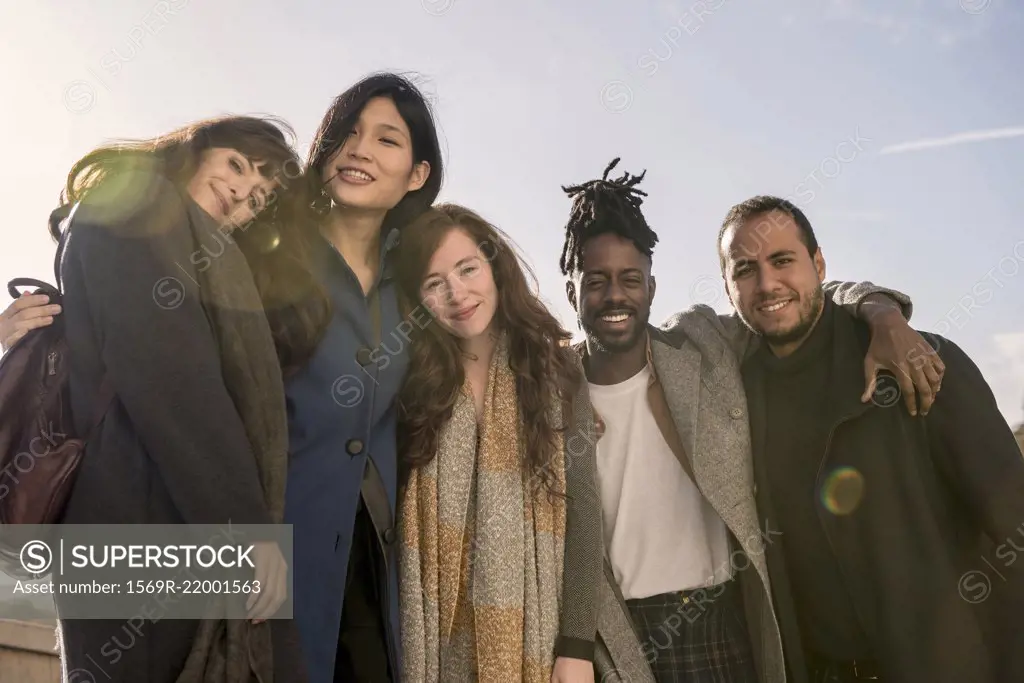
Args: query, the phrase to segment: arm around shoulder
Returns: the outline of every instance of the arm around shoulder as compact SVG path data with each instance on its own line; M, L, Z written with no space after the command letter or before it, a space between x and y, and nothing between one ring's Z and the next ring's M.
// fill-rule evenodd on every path
M868 281L858 282L826 281L823 285L823 291L835 304L844 308L856 317L868 319L873 315L875 310L899 310L907 321L911 318L913 308L910 297L899 291L876 285ZM686 318L697 329L718 335L732 350L741 362L757 348L757 339L736 312L721 315L708 305L699 304L670 317L662 327L673 327Z
M672 315L659 328L669 333L680 327L688 337L696 337L695 342L701 347L709 343L705 336L712 336L727 345L741 362L756 348L756 337L735 312L728 314L721 314L707 304L696 304L685 310Z
M896 290L876 285L869 281L856 282L834 281L823 282L824 293L831 298L836 305L844 308L855 317L864 318L868 312L861 306L868 305L886 305L890 308L898 308L905 319L909 321L913 312L913 305L909 296Z

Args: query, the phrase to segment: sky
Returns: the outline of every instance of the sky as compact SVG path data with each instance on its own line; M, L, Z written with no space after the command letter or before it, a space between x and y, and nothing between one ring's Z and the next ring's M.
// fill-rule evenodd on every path
M658 289L651 316L655 323L697 302L730 312L720 276L715 241L719 224L732 205L759 193L789 197L808 214L821 244L829 279L867 280L903 291L914 300L913 326L945 335L963 348L981 369L1009 423L1024 421L1024 195L1019 186L1024 174L1024 6L1011 0L692 0L615 3L470 0L379 0L364 3L303 0L107 0L69 9L64 2L40 0L0 5L0 116L8 162L1 167L0 280L26 275L52 281L53 246L44 226L72 163L95 146L116 138L153 136L199 118L228 113L271 113L290 121L302 156L330 100L370 71L393 70L413 76L435 105L448 172L439 198L474 208L511 235L534 269L543 297L571 329L577 329L557 265L571 202L559 187L598 177L611 159L622 157L617 171L646 172L644 213L660 238L653 263Z

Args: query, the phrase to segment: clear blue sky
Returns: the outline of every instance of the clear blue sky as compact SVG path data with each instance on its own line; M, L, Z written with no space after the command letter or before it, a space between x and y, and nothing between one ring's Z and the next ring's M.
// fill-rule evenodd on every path
M108 0L88 6L41 0L0 7L0 87L7 162L0 171L3 203L0 280L25 274L50 279L52 249L43 226L72 161L106 138L150 135L213 114L263 112L281 115L294 125L303 152L330 99L368 72L384 68L415 73L436 102L449 171L441 197L476 209L511 233L536 269L543 294L569 325L573 323L557 264L569 202L558 186L593 178L616 155L622 169L646 172L646 214L662 239L654 258L659 287L653 315L656 321L698 300L728 311L718 272L714 240L719 222L731 205L760 192L791 196L804 208L817 230L831 278L874 281L904 290L916 300L914 325L949 335L978 362L1012 425L1024 419L1024 196L1020 184L1024 174L1024 8L1010 0L798 0L782 3L722 0L609 3L471 0L381 0L370 2L231 0Z

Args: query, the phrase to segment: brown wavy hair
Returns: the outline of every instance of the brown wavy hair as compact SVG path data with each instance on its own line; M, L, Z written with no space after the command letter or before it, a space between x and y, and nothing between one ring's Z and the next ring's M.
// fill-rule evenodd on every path
M153 169L157 163L162 172L182 190L197 169L204 151L216 147L232 148L253 160L265 163L260 172L268 179L279 179L289 171L293 179L301 176L301 163L290 143L295 133L284 120L270 116L237 116L230 115L196 121L154 138L117 140L92 150L73 165L60 196L60 207L78 202L90 191L117 174L131 172L140 168ZM275 208L268 202L268 209Z
M288 374L303 364L313 352L321 339L332 312L326 291L314 276L310 265L308 227L315 217L308 207L310 200L301 161L293 147L294 131L283 119L271 116L228 116L199 120L154 138L117 140L92 150L73 165L59 199L59 206L50 216L48 228L55 241L60 238L61 224L73 204L114 178L137 172L159 171L185 194L185 186L198 167L204 150L217 147L232 148L255 161L265 162L260 173L278 183L263 211L254 219L237 227L231 234L245 256L269 321L280 363Z
M440 204L429 210L404 229L395 252L396 277L404 310L414 316L414 308L422 306L420 289L431 259L449 232L460 228L477 243L491 266L499 298L495 314L498 328L508 335L510 367L515 375L521 416L525 428L524 469L535 477L534 481L554 493L549 465L554 454L557 436L571 420L563 419L561 425L552 423L551 402L554 396L562 403L563 415L570 415L567 409L582 377L574 350L569 346L571 335L536 296L536 278L503 232L471 210L454 204ZM434 322L414 326L410 338L410 364L399 397L398 445L403 470L425 466L435 457L442 427L450 418L465 378L463 355L456 338Z

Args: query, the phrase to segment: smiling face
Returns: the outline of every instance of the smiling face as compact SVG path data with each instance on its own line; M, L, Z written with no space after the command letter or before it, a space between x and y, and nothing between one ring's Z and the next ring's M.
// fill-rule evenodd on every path
M584 246L581 261L581 272L571 284L569 295L588 340L598 348L611 353L628 351L641 341L647 326L656 283L650 273L650 259L640 252L632 242L610 232L591 238Z
M491 331L498 303L498 294L491 265L480 245L462 228L452 228L447 233L432 256L420 288L420 298L436 320L451 334L462 340L471 340Z
M725 281L730 300L745 324L754 332L764 337L777 355L786 355L799 346L813 328L823 309L822 283L825 276L825 264L820 249L812 256L801 236L801 231L795 220L787 212L775 210L751 217L739 225L732 225L723 233L721 245Z
M429 174L429 164L425 162L413 164L413 146L409 128L391 98L381 96L371 99L362 110L358 120L344 143L325 163L321 172L321 179L329 195L336 204L355 209L386 211L395 207L407 193L423 186Z
M261 174L265 164L250 159L236 150L231 148L215 147L203 151L197 168L186 187L188 194L200 207L222 226L237 226L246 224L265 208L277 183Z

